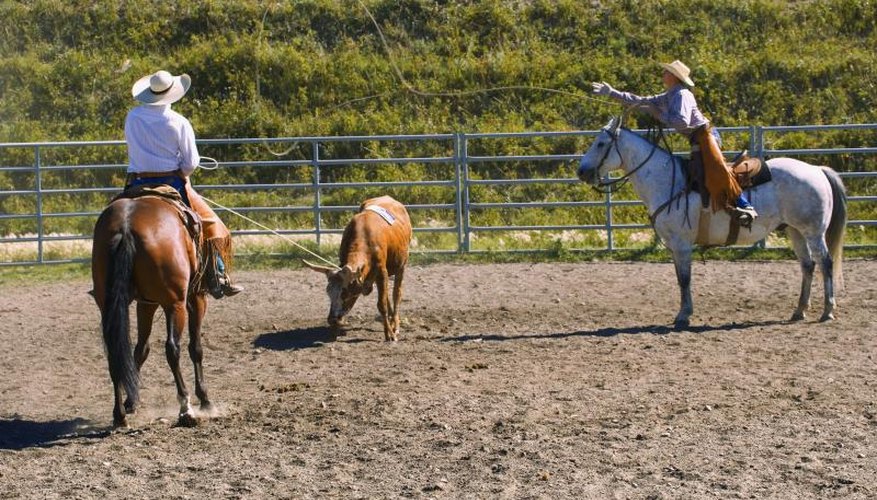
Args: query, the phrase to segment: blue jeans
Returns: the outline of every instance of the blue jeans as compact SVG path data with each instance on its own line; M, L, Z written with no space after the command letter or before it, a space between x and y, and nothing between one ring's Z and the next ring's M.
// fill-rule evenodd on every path
M151 185L158 184L169 185L179 192L185 205L191 208L191 204L188 198L185 187L185 179L174 175L170 176L164 177L156 177L135 179L125 188L142 185Z

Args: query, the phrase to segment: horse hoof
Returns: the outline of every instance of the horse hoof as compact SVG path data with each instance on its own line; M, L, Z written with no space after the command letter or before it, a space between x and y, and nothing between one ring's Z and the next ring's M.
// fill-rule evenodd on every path
M177 426L180 427L188 427L186 428L196 427L199 423L198 419L194 415L190 413L183 413L185 414L180 414L178 419Z
M690 325L690 321L686 319L687 320L676 320L674 323L674 329L677 330L686 330L688 329Z
M796 322L794 321L801 321L805 319L805 317L804 313L800 312L796 312L791 316L790 321Z
M836 319L835 318L835 316L831 313L827 313L829 314L825 314L820 318L820 322L825 322Z
M113 430L125 430L130 428L130 427L126 419L121 419L123 420L114 420L113 426Z

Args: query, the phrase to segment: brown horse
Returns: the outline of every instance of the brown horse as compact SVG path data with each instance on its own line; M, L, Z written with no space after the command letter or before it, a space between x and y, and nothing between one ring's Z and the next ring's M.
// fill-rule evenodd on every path
M121 198L114 201L100 215L94 230L92 265L94 296L101 313L102 330L115 397L113 416L114 427L127 427L126 413L133 413L139 402L139 372L149 353L148 339L151 332L154 314L159 306L163 309L167 322L166 356L175 380L180 408L179 425L194 425L197 421L189 400L189 393L180 371L181 335L187 323L190 337L188 351L194 365L196 394L200 401L202 410L210 410L210 404L203 382L201 334L200 330L207 307L206 295L192 284L198 281L199 260L198 247L182 219L180 210L170 201L156 196L146 196L137 198ZM130 325L129 306L136 299L138 340L132 356L129 334ZM122 388L128 396L123 406Z

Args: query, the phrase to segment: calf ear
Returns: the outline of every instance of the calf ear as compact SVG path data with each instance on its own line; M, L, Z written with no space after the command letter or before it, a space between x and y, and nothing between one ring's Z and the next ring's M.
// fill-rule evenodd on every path
M315 271L323 273L328 276L336 270L327 266L323 266L311 263L306 260L302 259L304 265Z

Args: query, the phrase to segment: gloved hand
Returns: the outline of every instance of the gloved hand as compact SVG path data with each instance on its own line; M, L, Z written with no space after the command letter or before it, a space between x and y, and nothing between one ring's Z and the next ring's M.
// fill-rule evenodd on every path
M609 96L615 89L605 82L592 82L593 93L600 95Z

